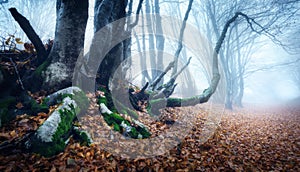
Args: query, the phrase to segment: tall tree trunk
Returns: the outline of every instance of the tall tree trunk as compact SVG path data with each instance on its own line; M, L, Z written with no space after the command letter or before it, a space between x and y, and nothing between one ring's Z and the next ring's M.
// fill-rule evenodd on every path
M142 52L142 55L140 57L140 63L142 71L142 83L141 83L142 85L146 83L146 81L149 82L151 81L151 78L148 72L147 67L146 49L146 45L145 32L145 19L143 11L141 11L142 13L142 34L143 32L142 37L142 47L141 51L138 52Z
M160 8L159 4L159 0L155 0L155 4L156 28L156 41L157 57L156 55L157 60L156 60L157 62L156 67L157 65L156 77L160 75L162 72L164 67L163 64L163 57L164 47L165 39L163 35L163 33L161 21ZM160 85L164 84L163 83L163 78L159 84Z
M99 5L97 10L95 10L95 20L94 18L95 33L99 31L104 26L121 18L126 17L126 12L127 0L121 2L117 1L105 0L98 0L96 1L101 1L101 4ZM104 58L100 65L98 72L99 76L99 78L97 78L97 82L102 85L106 86L108 88L109 84L109 80L110 80L115 71L122 62L126 56L124 50L128 48L123 41L118 44L113 48L112 48L109 52ZM120 34L125 33L125 29L124 27L125 23L119 23L121 24L116 27L111 28L110 39L114 39L114 33L116 33Z
M157 65L155 49L154 38L153 24L152 20L154 20L150 14L151 12L150 0L146 0L145 6L146 10L145 9L146 15L146 21L148 33L149 41L149 51L151 70L151 80L153 80L155 79L157 75L156 70L157 68L156 63Z
M221 51L220 54L220 60L223 68L222 68L225 74L226 89L225 100L225 107L228 109L232 109L231 92L231 88L230 77L228 64L226 60L225 61L225 56L223 51ZM212 5L209 1L208 6L208 13L210 17L210 19L214 32L216 36L216 38L219 38L220 36L221 35L217 25L218 24L217 21L216 17L212 9Z
M243 68L241 63L241 59L240 44L239 36L238 25L236 25L235 28L237 43L237 54L238 58L237 56L238 64L238 82L239 80L238 85L238 94L236 100L236 105L240 107L243 107L242 102L243 97L244 93L244 83L243 72Z
M67 1L63 0L57 0L57 4L56 8L57 12L56 27L54 44L46 62L46 66L48 66L43 74L44 80L43 87L47 89L51 88L55 90L58 90L72 85L72 80L76 62L78 57L84 46L84 42L85 32L88 16L88 0L80 0L82 1L71 0Z

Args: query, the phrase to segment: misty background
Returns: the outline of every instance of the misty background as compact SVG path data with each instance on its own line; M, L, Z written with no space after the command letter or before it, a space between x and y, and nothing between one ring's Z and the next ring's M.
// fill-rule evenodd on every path
M275 30L273 34L276 36L276 40L262 34L256 34L245 32L243 39L247 40L247 35L255 37L253 45L248 47L247 58L246 73L244 77L244 91L243 102L248 103L264 103L268 104L279 103L294 99L300 96L300 65L299 61L300 57L300 45L299 11L300 5L296 3L293 7L294 12L293 17L282 17L280 22L274 26ZM55 1L39 0L9 0L8 3L1 4L0 9L0 36L4 39L11 35L21 38L22 42L27 42L28 39L17 23L13 19L8 10L9 8L13 7L17 8L19 12L27 18L41 39L45 42L49 39L53 39L54 35L56 19L56 14ZM243 9L249 15L259 13L259 5L265 6L266 10L274 9L279 17L281 13L286 13L284 4L293 3L297 1L285 1L281 0L275 1L270 0L246 2L236 1L227 1L218 2L211 0L204 1L196 0L192 8L192 12L187 23L197 28L204 34L213 46L216 40L212 35L208 23L211 19L208 15L208 5L212 5L216 16L222 16L222 14L217 14L218 11L217 6L221 9L230 9L235 7ZM189 1L187 0L173 1L160 1L160 15L172 16L182 20ZM86 33L86 43L85 52L88 51L89 44L93 35L93 7L94 1L90 0L89 17ZM196 79L199 93L209 84L209 78L201 77L200 84L198 79ZM205 71L202 70L197 61L192 61L190 67L190 71L196 70L201 76L205 76ZM181 58L185 59L189 57L189 50L185 48L184 52ZM265 22L270 18L262 16L257 22ZM135 48L134 44L132 50L134 55ZM191 75L196 78L200 75ZM136 9L137 3L132 8ZM22 49L22 44L17 47ZM243 51L247 50L240 50L243 57ZM247 26L241 26L241 30ZM220 28L224 27L220 24ZM269 4L269 6L264 5Z

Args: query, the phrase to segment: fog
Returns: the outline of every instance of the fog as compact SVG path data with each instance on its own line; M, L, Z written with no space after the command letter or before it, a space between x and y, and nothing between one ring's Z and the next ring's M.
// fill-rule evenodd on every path
M244 102L255 103L276 104L292 100L300 96L300 92L299 88L297 84L294 80L293 68L295 68L297 64L284 65L286 61L292 61L297 59L295 58L299 58L298 55L292 55L284 50L283 48L275 44L271 41L266 39L265 45L260 48L257 52L252 55L251 61L251 65L256 67L258 70L268 65L275 67L269 69L255 72L245 79L245 91Z
M245 78L245 89L243 102L250 103L261 103L270 104L284 102L296 98L300 96L300 88L294 80L292 72L296 65L279 65L288 61L293 61L300 56L296 54L292 55L288 53L282 48L274 43L266 37L261 38L263 43L251 56L250 65L250 70L258 70L258 71L251 74ZM43 0L44 5L38 4L34 4L35 1L29 1L28 8L24 8L23 0L17 1L10 1L6 4L2 4L0 16L1 20L0 32L2 37L6 37L10 34L13 34L17 37L21 37L24 42L28 41L28 39L10 15L7 8L16 7L24 16L28 18L32 25L43 41L53 38L55 26L55 3ZM88 25L86 33L86 43L85 52L87 52L93 33L93 7L94 1L90 1L90 5ZM207 86L207 79L202 77L202 80L197 80L197 82L205 83L197 87L201 87L200 91ZM186 4L180 7L182 15L184 14ZM265 70L261 70L259 69L268 66L274 66L276 67ZM168 12L167 7L163 13L168 14L172 14L175 12ZM34 10L39 8L39 12L31 14L31 10ZM193 19L189 19L189 23L193 25ZM40 5L37 7L32 7L29 5ZM195 4L193 8L197 7Z

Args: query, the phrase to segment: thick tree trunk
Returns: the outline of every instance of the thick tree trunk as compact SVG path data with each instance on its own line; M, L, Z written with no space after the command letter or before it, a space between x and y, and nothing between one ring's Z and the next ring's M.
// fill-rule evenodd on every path
M99 56L110 47L110 44L120 37L125 33L125 23L121 23L117 26L113 25L110 27L104 27L109 24L121 18L126 17L126 11L127 1L123 1L121 2L117 1L105 0L96 0L94 14L94 23L95 35L92 42L89 54L84 60L85 66L81 66L80 71L83 71L79 79L80 84L88 85L92 85L92 83L85 83L88 82L92 82L88 77L95 77L95 73L99 73L96 80L98 84L106 86L108 88L110 78L111 78L117 68L122 62L126 56L123 50L127 48L122 41L118 44L107 53L103 59L100 59L101 64L99 65ZM103 27L107 33L104 37L99 38L97 34ZM90 87L84 89L95 89Z
M67 1L63 0L57 0L57 21L56 25L55 38L54 42L53 47L49 55L46 69L43 73L44 81L43 88L47 89L51 88L55 90L71 86L72 82L73 74L76 62L78 57L83 49L84 45L84 38L85 32L88 16L88 0L84 0L80 1L72 0Z
M221 51L220 54L220 59L225 76L226 87L225 100L225 107L228 109L232 109L231 90L230 76L228 63L225 59L225 56L223 51ZM210 17L210 19L216 38L220 38L221 34L218 28L217 23L218 25L217 20L213 11L210 3L208 3L208 13Z

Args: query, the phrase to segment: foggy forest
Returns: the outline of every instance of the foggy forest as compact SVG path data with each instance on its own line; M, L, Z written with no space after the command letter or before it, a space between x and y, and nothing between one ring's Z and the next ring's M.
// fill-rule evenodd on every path
M190 171L300 171L300 0L126 0L122 1L108 0L0 0L0 171Z

